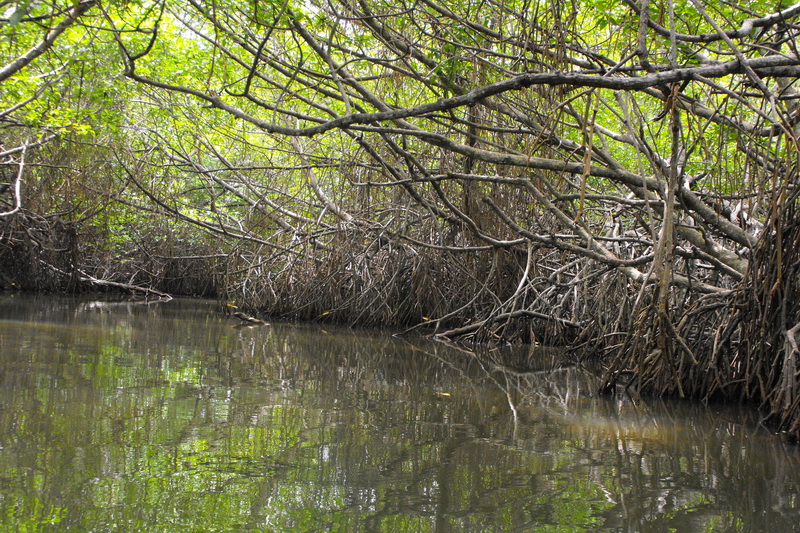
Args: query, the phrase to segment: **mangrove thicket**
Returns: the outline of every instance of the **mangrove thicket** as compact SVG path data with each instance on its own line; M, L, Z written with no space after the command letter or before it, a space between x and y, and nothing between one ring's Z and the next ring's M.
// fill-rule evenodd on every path
M799 341L800 333L800 220L798 216L800 5L776 0L721 1L699 0L184 0L0 1L0 284L7 289L81 290L113 287L150 293L213 295L256 314L416 329L454 340L566 344L585 356L605 358L605 390L755 402L780 429L800 437Z

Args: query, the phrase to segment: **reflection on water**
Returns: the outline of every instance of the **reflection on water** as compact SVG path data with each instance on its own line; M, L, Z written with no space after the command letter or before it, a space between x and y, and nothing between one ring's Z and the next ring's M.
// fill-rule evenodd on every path
M523 357L539 371L519 372L477 359L473 354L430 341L392 338L388 335L277 324L270 327L237 328L235 321L216 313L213 303L186 300L152 304L0 295L0 524L4 530L37 531L606 531L794 531L800 521L800 450L760 430L739 411L677 403L642 403L593 397L594 377L574 368L560 368L546 351L481 354L484 361Z

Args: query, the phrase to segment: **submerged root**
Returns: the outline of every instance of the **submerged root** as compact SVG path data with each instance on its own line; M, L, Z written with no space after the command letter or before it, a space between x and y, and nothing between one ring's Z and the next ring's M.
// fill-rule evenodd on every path
M420 247L401 242L370 238L369 232L355 226L338 233L328 246L307 249L298 254L280 253L268 255L259 249L237 255L228 265L229 274L223 283L229 289L223 297L256 314L423 331L442 338L483 343L578 344L595 346L600 332L620 325L629 306L629 284L623 275L609 268L561 252L530 247L526 248L473 250L463 245L464 252L454 247Z
M798 393L800 374L798 339L800 332L800 222L795 217L796 207L794 198L782 214L775 217L777 227L761 239L746 277L731 295L707 295L676 311L672 318L658 315L651 304L647 306L625 336L626 341L607 370L603 391L610 392L621 386L637 394L673 395L712 400L718 399L754 403L761 406L766 413L765 421L796 439L800 438L800 400Z
M164 223L165 232L156 232L154 227L141 227L142 235L135 249L122 252L107 245L98 234L100 230L86 223L72 222L57 216L40 216L24 209L13 217L3 220L0 226L0 289L76 292L106 290L129 292L156 298L169 298L168 293L197 296L214 296L217 292L220 264L227 256L218 252L215 244L181 239L166 239L162 236L173 231Z

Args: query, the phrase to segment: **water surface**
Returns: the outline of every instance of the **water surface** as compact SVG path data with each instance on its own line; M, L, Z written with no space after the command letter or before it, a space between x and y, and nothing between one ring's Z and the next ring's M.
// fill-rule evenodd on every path
M590 531L796 531L800 522L800 451L758 427L747 411L686 403L642 402L593 396L597 381L590 373L561 365L550 351L531 349L475 353L423 339L396 339L387 334L285 324L244 328L209 302L179 300L166 303L0 295L0 531ZM535 369L516 372L509 365Z

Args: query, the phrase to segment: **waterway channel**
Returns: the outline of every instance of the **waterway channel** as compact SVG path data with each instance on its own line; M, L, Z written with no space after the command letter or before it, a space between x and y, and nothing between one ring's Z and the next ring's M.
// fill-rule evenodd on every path
M102 297L67 297L0 294L0 531L390 531L612 531L617 532L800 531L800 450L760 427L754 410L691 403L595 396L597 376L565 363L550 350L531 348L468 350L425 339L315 325L280 324L250 327L220 312L215 302L188 300L149 303ZM525 361L524 372L509 367L509 361Z

